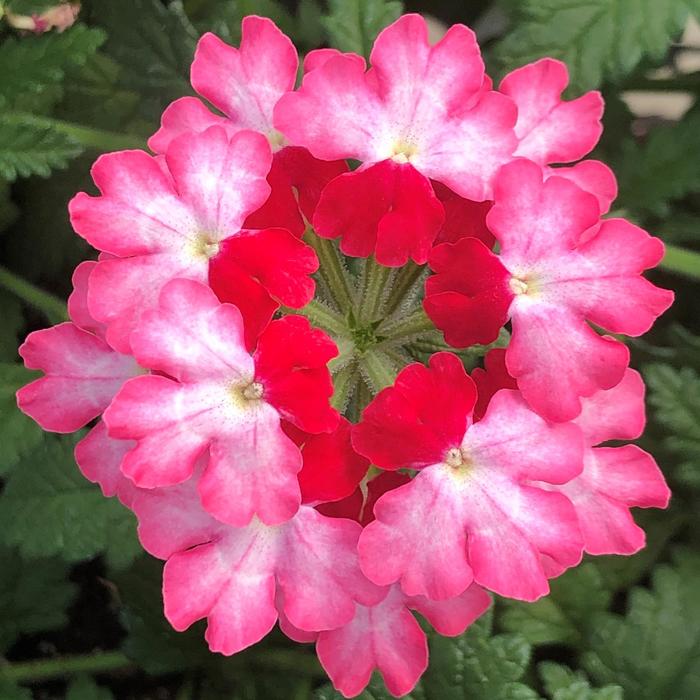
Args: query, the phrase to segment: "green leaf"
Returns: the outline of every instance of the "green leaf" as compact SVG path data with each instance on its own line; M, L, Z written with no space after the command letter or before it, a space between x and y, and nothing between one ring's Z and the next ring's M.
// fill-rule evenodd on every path
M378 33L386 26L398 18L403 10L402 2L391 0L328 0L329 14L321 19L328 33L331 45L345 52L354 52L368 57L372 44Z
M545 56L557 58L567 63L570 71L572 90L579 91L599 87L605 79L618 79L630 73L644 57L657 59L665 55L673 38L682 31L691 10L698 11L698 0L524 0L517 4L517 15L513 28L496 48L496 58L504 72Z
M132 514L116 500L103 497L98 487L90 483L80 473L73 459L74 438L47 436L40 446L22 459L10 476L0 497L0 537L7 545L16 545L24 557L59 556L69 562L75 562L105 553L111 564L120 568L128 565L140 550L135 534L135 520Z
M581 671L575 672L567 667L551 662L542 662L537 666L546 691L552 700L623 700L623 692L621 687L616 685L609 685L599 689L592 688L585 675Z
M149 673L156 675L201 666L214 659L204 642L201 623L183 633L175 631L163 616L161 591L163 563L149 557L140 557L126 570L117 574L113 578L117 588L122 609L121 613L122 621L128 633L123 645L123 651Z
M694 369L687 367L676 369L668 365L656 364L646 367L645 374L649 389L649 401L654 410L654 418L666 429L667 435L664 440L664 445L677 456L679 463L674 473L675 478L695 488L700 488L700 376Z
M501 626L508 631L519 633L534 645L562 643L580 646L585 638L593 612L607 610L612 596L610 591L605 588L602 577L593 563L586 563L568 571L562 576L551 581L551 594L531 604L508 599L501 599L503 609L500 619Z
M198 19L197 26L203 31L213 31L227 42L238 45L241 39L241 20L248 15L257 15L267 17L273 20L282 31L296 39L294 18L283 4L274 0L236 0L222 3L218 0L204 0L204 7L196 13Z
M432 637L430 646L431 662L421 683L427 698L438 700L461 700L466 697L472 700L537 700L540 696L521 681L530 662L531 646L521 634L499 634L492 637L492 614L487 613L468 629L465 634L453 639L436 635Z
M0 679L0 697L3 700L33 700L33 695L31 691L25 688L21 688L12 682Z
M623 616L612 614L601 614L595 617L590 643L590 651L583 655L583 665L593 679L600 683L617 683L623 687L626 697L637 700L684 700L700 697L700 597L696 591L700 577L700 554L683 550L676 555L676 566L660 565L653 571L651 589L635 588L629 594L627 615Z
M94 54L106 38L103 31L79 23L61 33L52 32L40 36L8 37L0 45L0 107L32 111L44 111L61 96L60 84L69 68L82 65Z
M2 622L0 629L0 653L5 652L14 642L19 635L60 628L67 623L66 609L72 601L76 592L76 586L68 581L69 568L65 563L57 559L24 560L15 550L0 547L0 618Z
M52 169L65 167L70 160L82 152L82 147L66 135L51 127L49 122L20 118L8 113L0 114L0 177L12 181L19 177L26 177L33 175L48 176Z
M660 126L653 130L642 145L630 137L622 145L621 155L616 159L615 168L619 184L619 194L615 205L639 213L650 213L660 217L668 216L671 202L684 196L688 193L700 189L700 158L687 157L689 153L700 153L700 112L696 111L675 124Z
M171 101L193 92L189 82L189 72L193 57L198 34L185 13L180 2L171 2L167 6L158 0L127 0L116 3L111 0L96 0L92 4L96 21L106 30L109 37L104 49L122 68L119 77L120 85L128 89L133 89L149 99L143 102L142 109L145 116L157 121L163 108Z
M40 428L34 422L19 411L16 404L15 392L22 386L36 378L37 374L27 370L21 365L13 363L0 363L0 444L2 448L0 455L0 476L4 475L16 464L20 457L26 454L36 447L42 440L43 434Z
M110 690L106 688L98 686L93 679L88 676L82 675L72 680L68 686L66 693L65 700L113 700L114 696Z

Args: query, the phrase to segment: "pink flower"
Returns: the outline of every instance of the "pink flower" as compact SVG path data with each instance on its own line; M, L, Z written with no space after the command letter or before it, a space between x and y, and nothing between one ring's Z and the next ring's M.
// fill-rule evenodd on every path
M309 432L331 431L338 423L338 415L327 403L333 389L326 364L337 352L335 345L322 331L312 330L305 318L290 316L271 323L260 337L254 357L245 348L241 314L235 306L219 303L210 288L191 280L173 280L163 288L157 308L143 314L130 342L139 364L160 373L131 379L119 392L104 415L111 438L136 441L136 446L125 456L121 470L139 487L152 488L177 484L190 478L200 457L208 464L198 485L205 508L222 521L242 527L255 515L270 526L290 519L298 509L300 497L297 475L302 465L300 451L281 429L282 418Z
M645 545L645 532L633 522L630 507L650 507L665 508L668 504L670 493L663 476L652 456L635 445L626 445L619 447L596 447L611 440L634 440L642 434L645 422L644 397L644 384L638 372L628 368L621 382L611 389L598 391L590 397L582 400L582 412L573 422L581 428L584 438L584 467L581 474L565 484L555 486L539 483L540 487L558 491L567 496L575 507L584 540L585 551L590 554L634 554ZM508 375L503 350L491 350L485 358L486 370L474 370L473 375L479 391L479 400L484 399L486 406L492 396L503 387L517 387L514 379Z
M429 263L435 274L426 281L425 310L451 345L458 347L492 342L508 319L513 327L512 339L505 355L508 368L529 404L547 420L564 421L574 417L580 412L580 398L614 386L621 380L629 359L628 349L616 340L598 335L585 321L592 322L612 332L637 336L647 331L657 317L672 304L673 292L657 288L641 276L641 272L656 265L663 255L663 243L623 219L599 219L599 201L567 179L554 176L544 179L540 166L520 159L502 168L495 186L495 203L486 220L501 246L498 257L477 240L469 238L435 247Z
M199 134L185 134L171 142L164 157L155 158L141 151L126 151L101 156L93 167L93 178L103 194L96 198L80 192L70 203L71 220L76 231L98 249L110 254L109 259L102 259L90 276L88 303L92 316L107 325L107 341L120 352L129 352L129 336L142 313L156 303L160 289L171 279L183 278L212 283L221 299L239 304L246 315L247 340L250 347L281 302L295 309L305 305L313 295L314 282L307 276L319 266L314 251L283 229L240 230L245 218L263 204L271 191L266 181L271 161L270 148L262 135L241 131L230 138L224 129L216 125Z
M389 692L397 698L411 691L428 665L428 647L424 633L411 611L416 611L426 618L439 633L446 636L458 636L487 610L491 602L489 595L480 587L473 584L460 595L447 600L433 601L422 596L407 596L396 583L381 601L372 606L358 605L353 620L341 627L311 635L296 629L280 614L280 626L287 636L299 642L316 641L316 650L320 661L336 689L348 698L357 696L367 685L374 670L379 670Z
M149 139L149 147L157 153L164 153L173 139L184 133L201 132L213 125L220 125L231 136L242 130L254 130L267 137L274 154L268 181L272 191L266 202L246 219L244 228L284 227L300 238L306 228L304 218L310 221L322 189L333 178L348 170L344 161L324 161L314 158L306 149L288 145L273 125L273 110L277 102L285 93L294 89L298 66L297 52L289 38L268 18L249 16L242 20L240 48L231 47L213 34L207 33L199 40L191 72L193 88L226 116L214 115L198 98L186 97L176 100L163 113L160 130Z
M517 106L518 114L515 131L519 143L514 155L524 157L541 165L574 162L586 156L596 145L602 132L601 119L604 107L602 96L598 91L591 91L571 101L563 101L560 96L569 84L568 69L563 62L549 58L544 58L512 71L502 81L498 90L509 96Z
M379 35L372 51L368 72L359 56L327 53L314 59L300 89L281 98L274 110L274 125L295 144L307 147L315 157L326 159L351 158L363 161L363 167L332 182L323 194L313 223L320 235L331 238L341 236L341 249L349 255L364 256L374 251L380 263L392 266L403 265L409 257L422 264L441 225L440 208L427 178L441 182L463 197L480 201L491 197L491 181L499 167L510 159L517 144L513 129L517 115L510 99L491 90L473 32L461 24L453 26L436 46L428 45L426 21L417 14L404 15ZM349 219L347 198L356 203L354 219ZM376 197L368 196L376 187ZM366 216L356 216L367 208Z
M457 357L448 353L433 354L429 368L414 363L401 370L394 385L380 392L364 412L362 420L352 435L356 450L384 469L408 468L421 470L411 482L387 493L377 501L374 510L377 519L365 528L359 543L360 561L365 574L380 586L399 581L407 596L424 595L436 601L453 597L465 590L473 581L502 595L533 601L548 592L547 571L551 568L543 558L565 568L577 564L581 557L582 543L574 509L564 496L532 486L529 482L565 483L579 474L582 468L582 441L579 428L571 425L550 425L529 409L516 391L498 391L481 422L472 425L471 416L476 399L476 388Z
M139 535L144 548L155 556L166 560L163 588L166 616L175 629L184 630L199 619L208 618L206 637L211 649L229 655L241 650L263 638L273 628L278 616L275 603L278 591L284 595L283 615L297 628L314 631L332 629L347 624L355 614L356 604L372 605L385 595L385 591L366 580L357 563L356 546L361 527L352 521L325 517L309 506L302 505L293 517L281 525L267 526L255 518L245 527L230 527L212 518L200 505L196 479L168 488L139 491L131 506L139 518Z

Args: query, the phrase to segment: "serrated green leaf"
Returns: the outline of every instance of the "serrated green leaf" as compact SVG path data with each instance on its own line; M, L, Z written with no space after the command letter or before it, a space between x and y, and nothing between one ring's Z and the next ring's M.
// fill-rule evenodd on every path
M203 665L214 658L204 642L201 623L183 633L174 630L164 617L162 609L162 579L163 563L145 556L135 560L128 569L113 576L122 606L121 615L127 634L123 644L123 651L152 675L178 671Z
M3 77L0 83L0 108L43 112L61 96L60 84L69 68L82 65L92 56L106 39L103 31L79 23L61 33L49 33L39 36L8 37L0 45L0 73Z
M0 363L0 443L2 447L0 454L0 476L7 474L20 458L36 447L43 440L43 434L40 428L34 422L19 411L16 404L15 392L21 387L37 377L37 373L28 371L21 365L13 363Z
M571 76L571 85L575 92L599 87L606 79L619 79L632 71L644 57L658 59L665 54L673 38L682 31L690 12L699 8L697 0L525 0L517 5L517 14L513 28L497 46L495 56L504 72L546 56L560 59L568 65Z
M68 581L69 567L59 559L24 560L15 550L0 547L0 621L0 653L5 652L13 643L20 634L31 633L59 628L67 623L66 609L75 596L76 586Z
M185 13L180 2L172 2L166 5L158 0L127 0L117 3L110 0L95 0L92 4L96 21L107 31L108 37L104 49L123 69L118 76L121 87L135 90L148 99L142 101L141 108L145 116L157 121L161 112L169 102L184 95L193 94L189 81L189 73L198 34Z
M66 693L65 700L113 700L114 696L108 688L98 686L92 678L82 675L72 680L69 684Z
M12 181L19 177L28 177L32 175L49 176L52 169L65 167L70 160L82 152L82 147L60 131L52 128L48 122L39 122L24 118L19 118L13 115L0 113L0 177Z
M531 643L535 645L562 643L580 645L585 638L586 630L593 612L607 610L612 594L605 587L601 576L593 563L587 563L568 571L562 576L551 581L551 594L533 603L528 603L507 599L501 601L503 609L500 619L501 624L507 631L520 633Z
M538 670L543 682L546 691L552 700L623 700L623 692L621 686L611 685L596 689L592 688L586 676L580 671L575 672L567 667L551 662L543 662L538 665Z
M331 45L345 52L354 52L368 57L373 42L379 32L385 27L399 17L403 10L402 2L391 0L328 0L329 14L321 19L328 34Z
M660 565L652 573L651 589L635 588L629 594L627 615L601 614L595 617L590 643L590 651L583 654L583 665L593 679L600 683L616 683L622 686L626 697L636 700L684 700L700 697L700 597L697 593L697 584L700 577L700 554L682 550L675 558L675 566Z
M678 457L679 463L674 473L675 478L695 488L700 488L700 376L694 369L687 367L676 369L668 365L656 364L647 367L644 374L649 388L649 401L654 409L654 417L666 430L668 435L664 440L665 446Z
M619 194L615 205L644 215L650 213L660 217L668 216L672 201L700 188L700 158L688 157L688 153L700 153L700 112L693 112L677 123L656 127L642 145L631 138L623 142L620 157L616 159L615 168L619 186Z
M449 638L436 635L432 637L430 647L430 665L421 682L426 697L430 699L451 700L461 700L466 697L472 700L537 700L540 696L521 681L530 662L531 646L521 634L499 634L492 637L492 613L487 613L469 628L466 633L457 638Z
M73 459L74 438L48 435L37 448L23 458L11 474L0 497L0 540L9 545L15 545L25 557L59 556L66 561L75 562L104 553L114 567L125 567L140 550L135 535L135 521L133 515L115 499L104 498L97 486L87 481L80 473Z
M9 681L3 680L0 677L0 697L3 700L33 700L33 695L31 691L25 688L23 688Z

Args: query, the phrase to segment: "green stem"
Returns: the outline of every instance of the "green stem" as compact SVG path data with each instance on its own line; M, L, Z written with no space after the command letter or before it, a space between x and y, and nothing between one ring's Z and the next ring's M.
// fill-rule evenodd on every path
M312 230L305 235L305 241L313 247L319 259L321 274L324 278L336 304L343 313L352 308L355 296L350 276L333 241L319 237Z
M133 668L133 663L129 658L120 652L102 652L93 654L37 660L28 662L16 663L0 666L0 679L7 680L15 683L34 682L56 677L69 676L82 673L91 674Z
M393 383L396 376L395 369L391 360L384 352L373 348L363 354L360 361L363 374L367 377L371 385L373 392L376 393Z
M700 279L700 253L671 245L666 245L664 257L660 264L664 269L696 279Z
M326 331L334 336L341 336L347 333L347 326L342 317L322 302L313 300L301 309L296 310L292 309L285 309L285 312L293 314L300 314L306 317L314 325Z
M422 308L418 308L411 314L403 318L396 318L390 319L377 329L377 333L387 338L387 342L393 344L396 340L408 338L422 335L426 333L435 331L435 326L427 316Z
M104 151L109 151L129 149L146 149L146 143L143 137L98 129L62 120L18 112L11 112L5 117L19 120L53 129L62 133L86 148L92 148Z
M386 302L386 309L388 314L395 312L407 298L415 285L421 277L426 266L420 266L410 261L399 270L395 279Z
M43 290L0 265L0 286L11 292L27 303L42 311L50 322L57 323L67 320L66 303L59 298Z
M333 378L334 392L332 398L332 404L336 409L342 413L346 410L358 380L358 370L355 362L351 361L336 373Z
M358 311L359 315L359 319L361 323L374 322L380 319L386 296L389 279L393 273L393 269L379 264L372 258L365 260L366 267L362 297Z

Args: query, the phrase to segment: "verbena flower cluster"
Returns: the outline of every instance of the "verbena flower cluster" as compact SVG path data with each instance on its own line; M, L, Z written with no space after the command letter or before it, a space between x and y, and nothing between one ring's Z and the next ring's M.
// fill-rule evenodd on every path
M75 269L68 322L30 334L20 351L26 365L46 375L18 391L19 406L47 430L66 433L91 425L74 452L83 474L136 513L145 550L164 560L164 614L178 631L205 617L210 649L231 655L263 639L276 623L294 641L314 642L321 663L340 693L355 696L378 668L391 694L409 693L428 664L426 637L412 612L419 612L440 634L458 635L490 606L489 592L531 602L548 593L549 581L590 554L632 554L644 545L644 532L633 522L630 507L666 507L670 493L652 457L635 445L604 446L638 438L644 425L644 385L620 339L600 332L638 336L671 304L673 295L641 277L664 255L662 243L623 218L605 218L617 191L614 176L601 161L583 160L601 137L602 98L595 92L564 101L568 70L559 60L543 59L510 73L494 90L472 30L456 24L432 47L422 17L406 14L377 37L368 69L362 57L325 48L306 55L302 85L295 89L299 58L290 40L267 18L246 17L239 49L208 33L200 39L191 72L193 88L220 113L191 96L169 105L149 149L103 154L91 171L100 195L78 194L70 203L71 224L100 254ZM493 342L510 323L510 344L491 350L470 377L457 353L441 352L402 367L393 384L377 393L354 426L331 405L334 388L329 362L340 352L331 336L299 314L315 295L316 239L339 239L339 249L349 258L372 258L382 267L428 266L422 307L455 349Z

